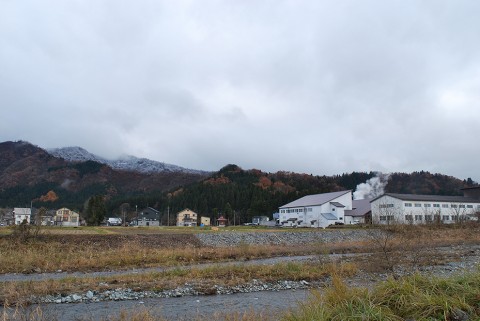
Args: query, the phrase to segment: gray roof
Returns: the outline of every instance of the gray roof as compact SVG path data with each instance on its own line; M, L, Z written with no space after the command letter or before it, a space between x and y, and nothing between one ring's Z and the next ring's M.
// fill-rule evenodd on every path
M322 205L335 199L343 195L351 192L351 190L347 190L345 191L335 192L319 194L312 195L308 195L289 203L282 206L280 208L302 207L311 206L315 206Z
M325 219L330 220L337 220L337 217L334 215L330 213L323 213L321 214Z
M336 207L342 207L340 208L346 207L344 205L338 202L330 202L330 204L335 206Z
M354 200L352 201L352 205L353 209L351 210L345 210L345 215L347 216L358 217L362 217L371 212L371 206L370 199L362 199L358 200Z
M384 196L390 196L401 200L408 201L413 201L446 202L454 202L475 203L479 203L480 200L475 199L462 196L456 196L434 195L424 195L408 194L390 193L386 193L370 201L372 202Z

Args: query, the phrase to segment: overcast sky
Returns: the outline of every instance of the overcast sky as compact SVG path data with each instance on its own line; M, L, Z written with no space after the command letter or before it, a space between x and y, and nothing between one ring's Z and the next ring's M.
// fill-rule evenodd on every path
M349 0L333 1L206 1L43 0L0 0L0 140L25 140L44 148L79 146L108 159L128 154L196 169L217 170L230 163L271 172L280 170L326 175L355 171L407 172L425 170L480 181L479 161L480 153L480 2L475 0L387 1Z

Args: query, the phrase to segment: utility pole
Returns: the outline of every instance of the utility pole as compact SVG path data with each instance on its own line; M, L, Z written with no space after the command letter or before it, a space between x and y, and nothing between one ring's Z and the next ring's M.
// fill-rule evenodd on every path
M167 207L167 226L170 226L169 219L169 204Z

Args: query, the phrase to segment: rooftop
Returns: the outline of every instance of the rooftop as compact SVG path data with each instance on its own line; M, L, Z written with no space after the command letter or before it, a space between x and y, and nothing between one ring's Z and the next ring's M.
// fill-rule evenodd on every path
M322 205L335 199L348 193L351 193L351 190L344 191L327 193L320 194L308 195L289 203L282 206L280 208L302 207L309 206L315 206Z
M424 195L408 194L390 193L386 193L370 201L372 202L378 199L383 196L390 196L401 200L410 201L414 201L445 202L451 202L476 203L480 202L480 200L472 198L461 196L457 196L435 195Z

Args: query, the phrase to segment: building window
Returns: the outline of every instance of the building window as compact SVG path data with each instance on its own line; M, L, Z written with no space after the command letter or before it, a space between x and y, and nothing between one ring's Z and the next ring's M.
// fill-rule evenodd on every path
M407 207L412 207L412 203L405 203L404 206Z
M379 208L390 208L394 207L394 204L381 204L380 203Z
M461 204L463 205L459 205L459 208L465 208L465 205Z
M424 207L429 208L427 207L431 207L431 204L426 203L425 202Z
M386 221L387 219L387 217L385 216L381 216L379 217L380 221Z
M415 203L415 207L421 207L421 203Z
M457 208L457 205L455 204L451 204L451 208Z
M412 221L413 220L413 216L408 214L409 215L405 215L405 220L408 221Z
M313 209L312 208L308 208L308 212L312 212Z
M425 215L425 221L431 222L432 220L432 215Z
M467 205L467 208L471 208L469 209L473 208L473 205Z
M422 215L415 215L415 221L422 221Z
M442 221L449 221L450 219L451 218L447 215L443 215L442 217Z
M442 208L448 208L448 204L442 204Z
M433 207L438 208L440 207L440 204L433 204Z

